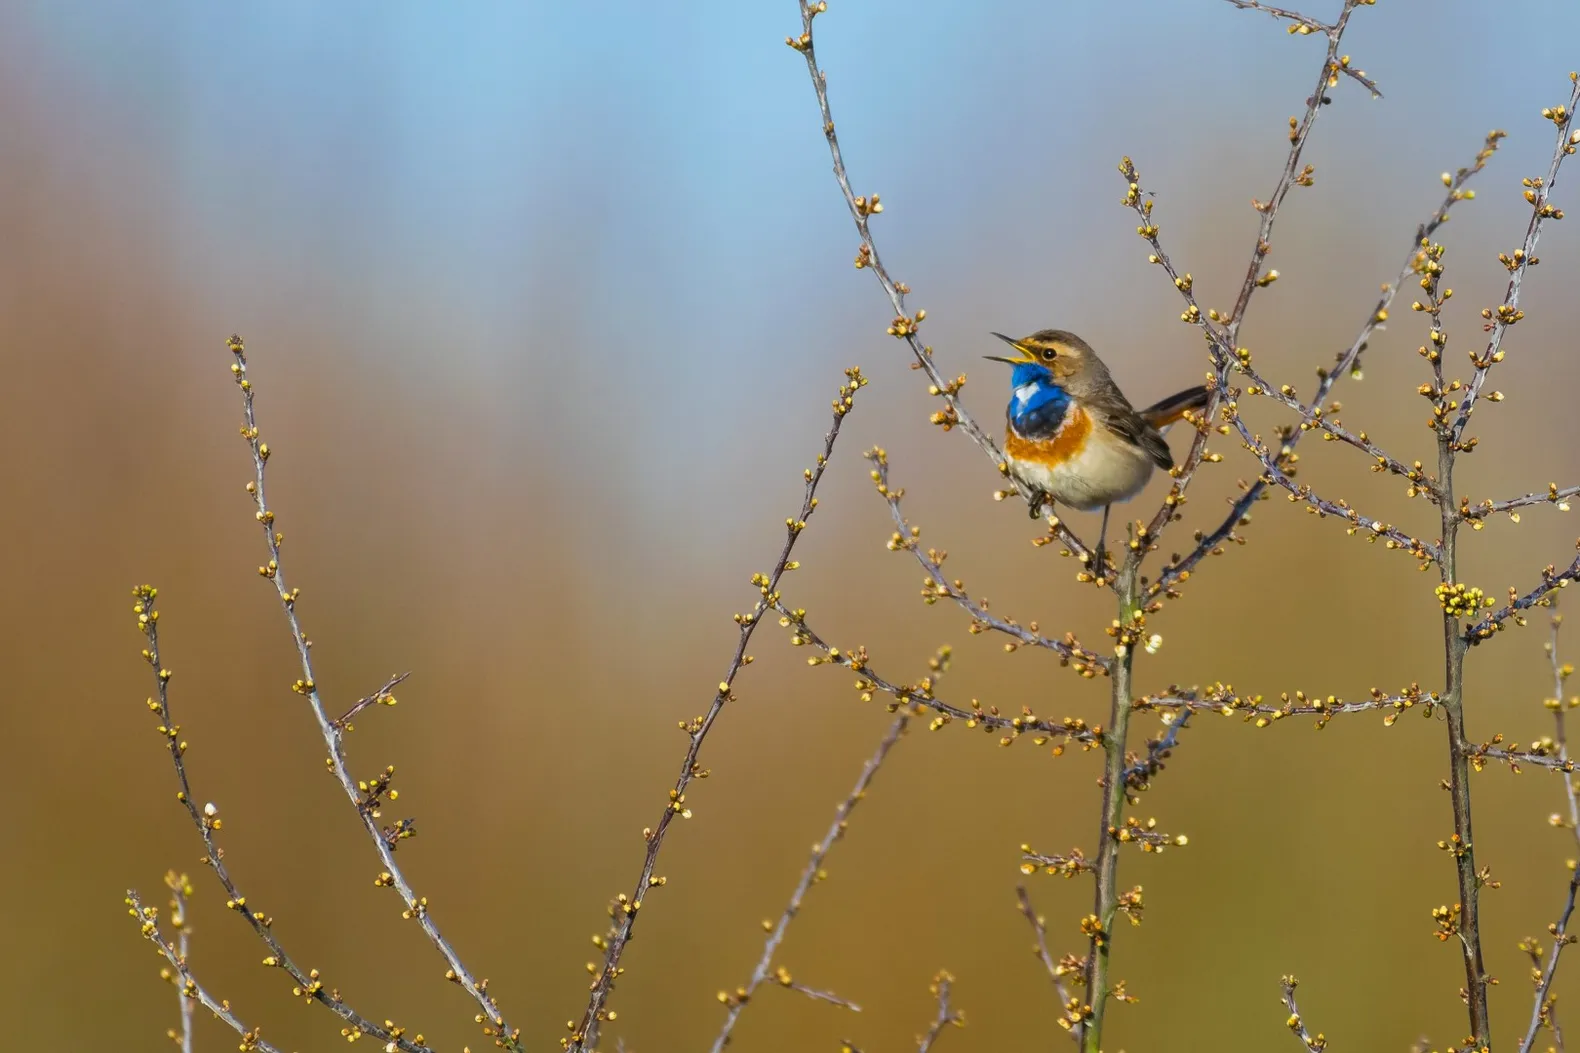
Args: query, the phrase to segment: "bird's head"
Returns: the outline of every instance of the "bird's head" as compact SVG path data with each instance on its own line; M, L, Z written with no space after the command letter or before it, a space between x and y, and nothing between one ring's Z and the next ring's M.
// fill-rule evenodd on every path
M1006 343L1016 352L1015 356L985 356L991 360L1007 363L1015 367L1013 384L1017 386L1045 374L1058 381L1080 374L1095 356L1087 343L1071 332L1053 329L1043 329L1017 340L998 333L991 334Z

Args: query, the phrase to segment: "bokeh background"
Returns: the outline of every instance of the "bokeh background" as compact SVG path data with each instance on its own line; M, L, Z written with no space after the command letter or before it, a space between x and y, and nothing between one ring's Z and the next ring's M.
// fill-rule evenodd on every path
M198 795L221 806L228 862L287 946L372 1018L395 1017L445 1049L486 1046L436 956L372 880L377 863L322 763L277 605L263 583L225 337L247 336L287 557L330 700L345 704L399 670L414 670L397 708L368 714L350 743L359 775L396 763L401 805L422 832L400 856L444 928L541 1050L579 1013L608 898L629 888L685 745L674 724L702 710L799 493L845 365L869 373L786 595L837 643L867 645L885 676L913 679L937 644L957 646L946 696L1103 720L1106 687L967 631L959 611L919 604L915 564L883 550L890 528L858 453L884 443L915 522L995 609L1097 642L1110 613L1014 506L992 502L995 474L963 437L939 433L871 277L850 268L857 242L833 182L804 65L781 41L799 25L794 3L140 5L13 1L0 6L0 494L6 659L0 1014L15 1048L163 1048L177 1001L120 903L127 885L160 900L167 867L194 871L193 960L202 980L285 1049L332 1049L340 1022L294 1000L203 869L150 716L129 587L159 584L165 651ZM1285 121L1308 94L1322 43L1217 2L955 4L833 2L819 45L856 191L884 196L876 231L948 372L969 371L968 404L993 421L1003 394L986 333L1062 325L1089 337L1136 400L1150 400L1201 378L1203 348L1120 206L1119 155L1140 164L1166 241L1208 304L1228 304L1286 146ZM1398 1050L1464 1035L1458 951L1433 939L1430 908L1454 899L1441 720L1360 718L1263 730L1201 719L1141 808L1192 846L1123 863L1122 880L1146 886L1146 924L1121 934L1116 970L1141 1002L1115 1010L1111 1048L1249 1050L1287 1046L1277 979L1296 972L1308 1021L1348 1049ZM1092 848L1096 761L952 729L901 742L790 935L780 960L801 980L860 1002L861 1016L767 989L737 1030L738 1049L905 1049L932 1014L928 978L948 966L971 1024L947 1049L1056 1048L1055 1004L1014 904L1019 845ZM1573 55L1558 2L1390 2L1359 12L1344 46L1387 97L1341 82L1308 150L1317 186L1291 195L1270 258L1284 278L1259 296L1244 334L1263 368L1302 389L1352 336L1442 191L1437 174L1470 161L1489 127L1513 133L1447 229L1452 364L1475 342L1527 217L1518 180L1545 170L1553 136L1537 111L1566 97ZM715 992L743 981L806 856L890 718L768 626L703 759L712 770L666 850L616 997L617 1035L636 1053L703 1048L721 1023ZM1259 507L1248 546L1210 564L1154 624L1165 644L1137 673L1142 689L1223 679L1256 693L1440 686L1434 577L1277 499ZM1464 491L1499 498L1579 478L1574 232L1553 223L1496 383L1510 399L1481 413ZM1484 897L1497 1038L1523 1031L1531 990L1516 942L1557 915L1572 837L1547 825L1562 796L1556 777L1497 769L1476 777L1478 848L1504 886ZM1420 323L1405 299L1342 398L1346 418L1406 458L1427 454ZM1542 620L1474 653L1471 733L1527 740L1550 731ZM1465 578L1498 595L1572 553L1574 519L1540 506L1469 536ZM1307 479L1431 537L1432 515L1348 448L1303 447ZM1040 876L1030 883L1059 950L1077 950L1089 886ZM1191 495L1194 526L1211 522L1249 465L1227 440ZM234 1038L200 1019L200 1048L231 1048Z

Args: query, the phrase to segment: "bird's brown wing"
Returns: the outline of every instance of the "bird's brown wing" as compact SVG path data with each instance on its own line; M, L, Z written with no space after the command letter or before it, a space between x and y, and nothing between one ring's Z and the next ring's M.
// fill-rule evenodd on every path
M1141 449L1156 465L1165 470L1173 468L1172 454L1161 435L1137 413L1117 387L1111 386L1106 390L1094 393L1087 398L1088 407L1110 431L1128 443Z

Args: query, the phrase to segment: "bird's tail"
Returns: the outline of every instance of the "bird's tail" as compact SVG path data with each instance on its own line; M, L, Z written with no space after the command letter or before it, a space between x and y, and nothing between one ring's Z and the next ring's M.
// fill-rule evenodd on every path
M1156 430L1163 432L1173 423L1181 419L1186 411L1199 412L1204 410L1208 403L1210 394L1206 386L1196 386L1166 398L1139 412L1139 416Z

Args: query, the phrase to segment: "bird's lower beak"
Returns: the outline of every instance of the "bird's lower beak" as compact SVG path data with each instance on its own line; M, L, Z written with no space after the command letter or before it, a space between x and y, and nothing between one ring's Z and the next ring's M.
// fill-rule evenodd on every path
M993 332L992 335L1010 345L1022 357L1016 358L990 355L984 357L990 360L997 361L1013 365L1035 360L1035 356L1021 343L1000 333Z

